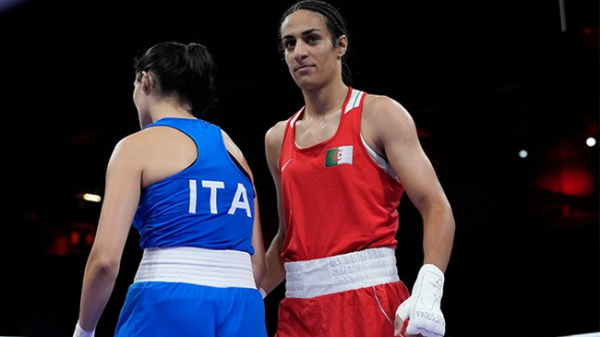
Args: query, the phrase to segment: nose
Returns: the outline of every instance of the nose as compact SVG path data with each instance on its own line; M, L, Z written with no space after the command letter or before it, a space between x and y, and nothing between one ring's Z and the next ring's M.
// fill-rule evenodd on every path
M301 40L297 40L294 49L294 57L296 61L300 61L305 58L306 58L308 54L307 51L307 44L303 41Z

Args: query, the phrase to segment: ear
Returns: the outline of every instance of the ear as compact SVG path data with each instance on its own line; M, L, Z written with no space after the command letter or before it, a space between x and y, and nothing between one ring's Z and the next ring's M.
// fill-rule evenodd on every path
M155 81L151 73L144 71L142 71L141 76L141 85L144 93L149 94L153 91L155 83Z
M340 59L344 56L347 51L348 47L348 39L346 35L343 35L338 38L336 47L336 51L338 59Z

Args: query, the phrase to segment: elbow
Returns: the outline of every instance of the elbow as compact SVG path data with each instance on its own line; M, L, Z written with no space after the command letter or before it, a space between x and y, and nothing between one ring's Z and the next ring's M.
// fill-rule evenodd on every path
M107 277L116 277L119 271L120 265L120 261L121 260L107 257L102 257L91 255L88 264L88 269L97 275Z

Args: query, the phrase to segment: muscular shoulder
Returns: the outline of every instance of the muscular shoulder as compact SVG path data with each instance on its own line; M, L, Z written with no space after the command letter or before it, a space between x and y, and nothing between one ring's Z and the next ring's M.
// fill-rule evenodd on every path
M287 123L288 123L289 119L288 120L280 121L268 129L265 135L265 152L269 166L273 169L275 167L280 155L282 145Z
M398 136L405 137L414 133L415 129L414 120L407 110L396 100L384 95L374 95L370 94L365 98L361 126L363 136L368 143L374 145L379 148L383 147L382 141Z
M138 131L124 138L116 145L111 158L111 167L120 172L128 172L139 174L143 173L144 187L156 182L183 169L193 163L197 158L197 149L192 139L176 129L169 127L158 126Z
M411 118L408 112L401 103L394 99L388 96L384 95L376 95L370 94L366 96L363 109L363 113L364 117L372 117L377 116L377 119L388 116L391 117Z
M367 126L371 125L375 127L384 127L391 124L391 125L396 127L401 126L410 126L413 122L412 117L405 107L396 100L384 95L368 95L365 99L363 110L363 126L367 125Z
M278 122L274 125L268 129L265 135L265 141L267 146L272 145L281 144L286 127L287 124L289 120L284 120Z
M134 154L139 154L131 157L137 158L141 154L145 152L147 147L151 147L154 142L155 137L152 136L152 132L148 130L140 130L121 139L117 144L113 152L113 156L117 155L124 157L129 157Z
M144 154L148 145L146 141L146 137L138 131L123 138L116 144L111 155L108 166L108 172L130 172L141 171L144 163Z

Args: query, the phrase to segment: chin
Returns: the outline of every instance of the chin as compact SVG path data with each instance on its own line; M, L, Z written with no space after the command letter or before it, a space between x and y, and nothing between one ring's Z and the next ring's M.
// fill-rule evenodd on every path
M321 83L304 79L295 80L298 87L304 91L308 91L317 89L321 87Z

